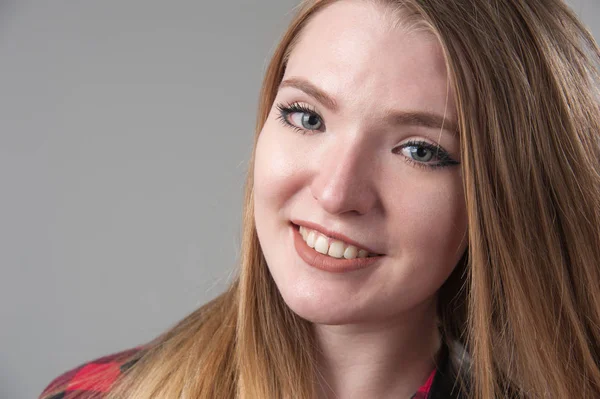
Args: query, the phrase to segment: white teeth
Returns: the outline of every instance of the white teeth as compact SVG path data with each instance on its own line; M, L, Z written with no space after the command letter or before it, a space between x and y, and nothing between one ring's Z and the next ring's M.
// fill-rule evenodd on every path
M336 258L342 258L344 254L344 243L343 243L339 241L335 241L330 244L328 252L328 255L333 257Z
M352 245L347 245L343 242L338 240L333 240L313 230L308 229L300 225L299 230L300 234L309 247L313 248L318 252L336 258L343 258L347 259L364 258L372 256L376 256L363 249L359 249Z
M314 248L317 252L324 254L327 254L329 245L327 238L321 235L319 235L315 243Z
M353 259L357 257L358 253L358 250L355 246L349 245L344 252L344 258L349 259Z
M308 246L312 248L316 247L315 246L316 238L316 233L313 231L312 231L307 234L307 236L306 241Z

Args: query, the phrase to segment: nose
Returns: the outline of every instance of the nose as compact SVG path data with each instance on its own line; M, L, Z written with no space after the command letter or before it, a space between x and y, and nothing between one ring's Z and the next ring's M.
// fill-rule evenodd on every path
M331 214L340 214L351 212L362 215L367 213L377 204L376 181L377 167L374 156L362 151L358 143L340 147L339 145L322 152L314 177L311 183L311 190L313 197L317 200L324 210Z

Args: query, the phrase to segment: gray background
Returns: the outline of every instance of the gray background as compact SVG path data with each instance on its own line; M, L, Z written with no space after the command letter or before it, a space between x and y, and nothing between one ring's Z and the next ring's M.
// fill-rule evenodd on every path
M267 61L298 0L161 1L121 0L83 1L0 1L0 398L35 398L55 376L87 360L134 346L151 339L225 288L238 258L243 184L251 148L259 88ZM575 9L600 38L600 5L598 0L571 0Z

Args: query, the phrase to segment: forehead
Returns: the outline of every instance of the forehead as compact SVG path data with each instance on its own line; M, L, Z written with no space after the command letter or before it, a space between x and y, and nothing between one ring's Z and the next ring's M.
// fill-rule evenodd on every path
M450 117L455 115L442 49L438 41L431 33L407 28L401 24L395 26L396 17L383 6L360 0L340 0L328 6L316 14L305 27L296 46L291 52L285 75L305 78L335 97L342 107L355 105L370 108L369 113L375 108L405 109L444 112Z

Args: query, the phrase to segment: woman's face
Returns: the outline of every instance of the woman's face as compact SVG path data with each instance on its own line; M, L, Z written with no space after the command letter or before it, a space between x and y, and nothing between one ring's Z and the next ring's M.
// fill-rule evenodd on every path
M324 9L310 21L292 53L270 114L260 134L256 150L254 177L255 220L259 240L271 274L288 306L301 317L317 323L340 324L387 320L423 306L434 307L436 292L451 272L465 250L467 222L459 162L459 138L455 130L457 115L441 49L433 36L392 26L384 10L364 2L341 0ZM365 251L379 256L363 258Z

